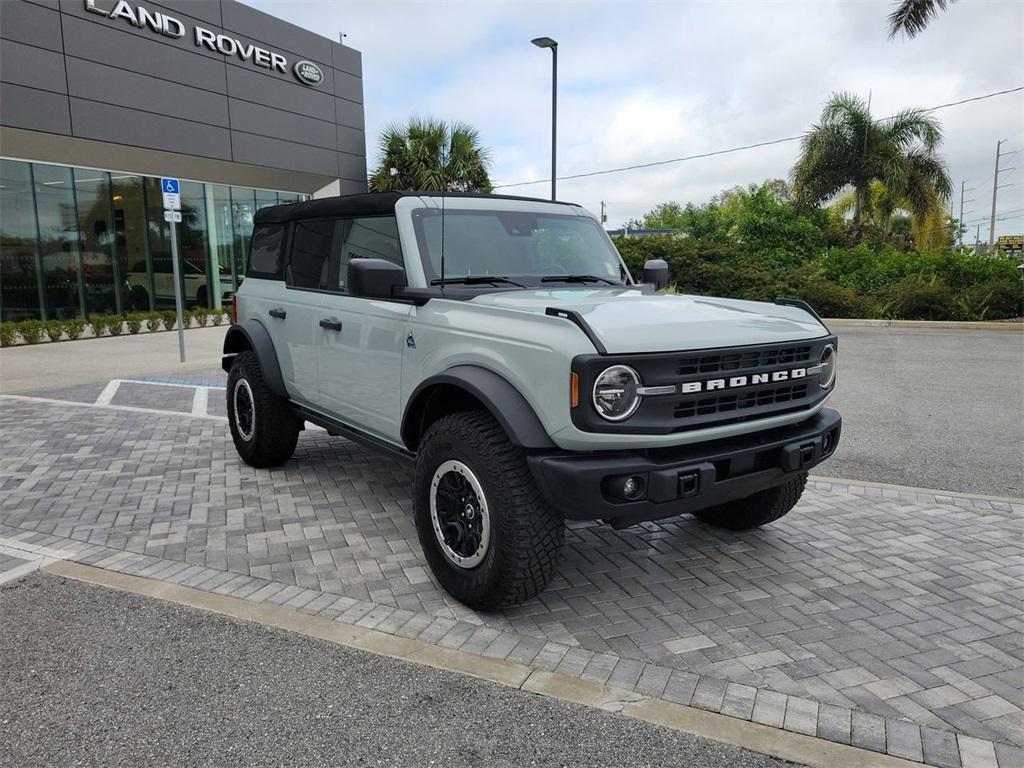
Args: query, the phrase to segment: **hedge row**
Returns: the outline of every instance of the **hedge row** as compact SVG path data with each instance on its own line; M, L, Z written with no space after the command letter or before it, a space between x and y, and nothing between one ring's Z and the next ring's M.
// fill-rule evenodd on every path
M91 329L94 336L121 335L126 330L131 334L139 334L144 328L149 332L174 329L177 323L176 311L128 313L124 316L112 315L90 315L87 321L79 318L46 321L32 320L17 322L0 323L0 346L12 346L20 340L27 344L36 344L47 338L51 341L59 341L65 337L70 340L78 339L87 327ZM194 324L200 327L209 325L220 326L230 315L230 309L208 309L199 308L184 313L183 318L186 329Z
M670 280L679 292L755 300L771 300L780 295L807 300L823 317L928 320L998 320L1024 316L1024 287L1014 261L949 250L930 252L901 251L889 246L823 247L809 255L774 249L762 250L743 243L711 241L698 237L617 238L616 243L633 275L640 276L646 259L663 259L669 264Z

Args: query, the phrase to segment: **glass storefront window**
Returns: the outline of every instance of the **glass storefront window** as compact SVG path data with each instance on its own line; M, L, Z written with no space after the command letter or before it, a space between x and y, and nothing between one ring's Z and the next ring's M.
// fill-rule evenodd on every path
M59 318L175 308L169 225L163 219L162 196L157 178L129 174L0 159L0 320ZM182 290L186 308L224 306L241 281L255 212L264 207L308 199L305 194L183 181L182 186L182 222L178 227L182 273Z
M208 215L208 238L213 269L220 274L223 282L226 276L232 292L237 288L238 282L235 275L234 242L230 194L228 187L208 184L206 188L206 207Z
M113 214L117 271L121 288L121 305L124 312L151 310L147 238L147 225L143 185L143 177L134 175L111 174L111 199Z
M44 308L48 318L64 319L81 316L84 292L78 225L71 169L65 166L33 165L34 190L38 223L44 294Z
M115 271L114 252L115 235L109 177L107 173L86 169L75 168L73 172L82 252L82 271L86 314L120 314L120 297L115 287L119 282Z
M235 272L237 280L240 284L245 274L245 261L253 226L253 218L255 211L255 194L253 189L245 188L231 187L232 222L234 231L234 242L233 255L235 262Z
M32 191L31 170L28 163L3 160L0 164L0 305L0 318L4 321L16 321L42 318L42 312L39 273L38 235Z

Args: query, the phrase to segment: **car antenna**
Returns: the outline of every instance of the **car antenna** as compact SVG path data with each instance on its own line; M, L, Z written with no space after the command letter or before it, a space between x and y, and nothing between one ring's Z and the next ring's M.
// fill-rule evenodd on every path
M442 295L444 294L445 280L445 191L446 184L444 174L444 165L442 162L441 171L441 222L440 269L441 273L440 276L441 280L440 285Z

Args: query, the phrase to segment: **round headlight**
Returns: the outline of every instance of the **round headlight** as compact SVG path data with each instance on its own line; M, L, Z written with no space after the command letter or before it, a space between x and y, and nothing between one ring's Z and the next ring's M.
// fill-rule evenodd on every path
M837 364L837 352L832 344L827 344L822 351L819 363L819 381L821 388L826 389L832 386L835 380Z
M640 405L641 397L638 391L640 384L639 376L632 368L622 365L614 365L604 370L596 379L593 390L593 404L599 415L610 421L620 421L632 415Z

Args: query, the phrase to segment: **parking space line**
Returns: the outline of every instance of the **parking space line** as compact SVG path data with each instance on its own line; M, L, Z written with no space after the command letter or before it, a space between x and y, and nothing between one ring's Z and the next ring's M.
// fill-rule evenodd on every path
M111 403L117 392L121 383L121 379L116 379L108 382L96 400L94 404L98 406L107 405Z
M157 386L166 386L188 388L226 390L226 385L215 385L198 382L185 382L165 379L147 378L133 378L119 381L140 384L145 384Z
M192 416L208 416L208 400L209 388L201 387L195 387L191 411Z
M109 404L89 403L22 395L0 394L0 399L5 399L71 407L78 407L95 409L166 415L196 418L225 422L227 421L227 417L208 414L204 415L195 415L190 412L147 408Z

